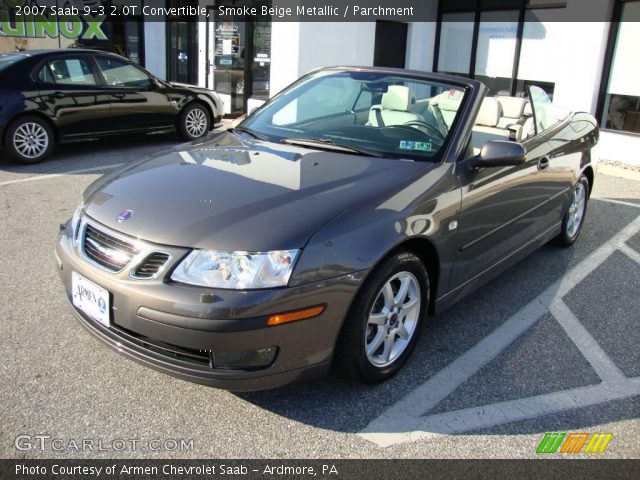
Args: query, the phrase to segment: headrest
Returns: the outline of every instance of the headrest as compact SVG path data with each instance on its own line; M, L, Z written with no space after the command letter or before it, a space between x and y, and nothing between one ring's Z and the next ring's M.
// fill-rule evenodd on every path
M502 96L498 96L497 99L500 103L502 107L503 113L503 117L506 117L516 119L520 119L523 115L525 107L527 100L523 98L519 97Z
M416 103L415 95L409 87L398 85L390 85L386 93L383 94L381 102L381 108L384 110L409 111L411 105Z
M464 95L463 91L455 89L451 89L440 94L436 96L432 99L431 103L437 105L441 111L457 112L459 108Z
M527 101L526 106L525 104L524 113L522 113L526 116L533 116L533 112L531 103Z
M500 102L496 98L490 97L486 97L483 101L476 120L476 125L480 125L489 127L493 127L497 126L500 120L502 109Z

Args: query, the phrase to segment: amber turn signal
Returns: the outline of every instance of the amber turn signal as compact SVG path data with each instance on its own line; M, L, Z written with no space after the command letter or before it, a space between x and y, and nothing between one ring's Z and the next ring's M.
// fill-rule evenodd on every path
M267 323L269 326L273 326L295 321L312 318L322 314L325 309L325 306L316 306L301 310L280 314L270 316Z

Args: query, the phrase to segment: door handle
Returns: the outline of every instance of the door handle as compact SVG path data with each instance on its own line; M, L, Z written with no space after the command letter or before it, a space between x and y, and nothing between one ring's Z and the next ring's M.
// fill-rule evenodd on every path
M53 95L54 97L59 99L64 98L64 93L60 91L55 91Z
M550 161L549 157L545 156L546 157L542 157L538 162L537 166L540 171L547 169L550 165Z
M123 93L114 93L116 94L111 94L112 97L119 99L123 99L125 96L125 94Z

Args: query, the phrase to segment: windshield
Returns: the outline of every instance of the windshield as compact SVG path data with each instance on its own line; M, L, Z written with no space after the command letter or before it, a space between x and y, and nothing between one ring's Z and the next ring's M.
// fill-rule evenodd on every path
M239 130L248 129L254 135L271 141L297 144L311 148L319 148L318 145L347 147L356 153L366 153L395 158L411 158L421 160L438 160L466 93L461 87L407 75L360 71L325 70L306 76L278 95L242 123Z
M9 54L0 54L0 71L3 70L12 64L26 57L23 55L12 53Z

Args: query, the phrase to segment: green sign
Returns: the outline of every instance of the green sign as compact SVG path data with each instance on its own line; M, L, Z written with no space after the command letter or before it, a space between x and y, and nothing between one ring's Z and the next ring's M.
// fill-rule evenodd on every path
M79 39L87 40L92 39L107 40L107 36L103 33L102 26L105 20L106 16L76 15L57 16L37 15L11 15L8 9L0 10L0 36L32 38L57 38L61 36L72 40Z

